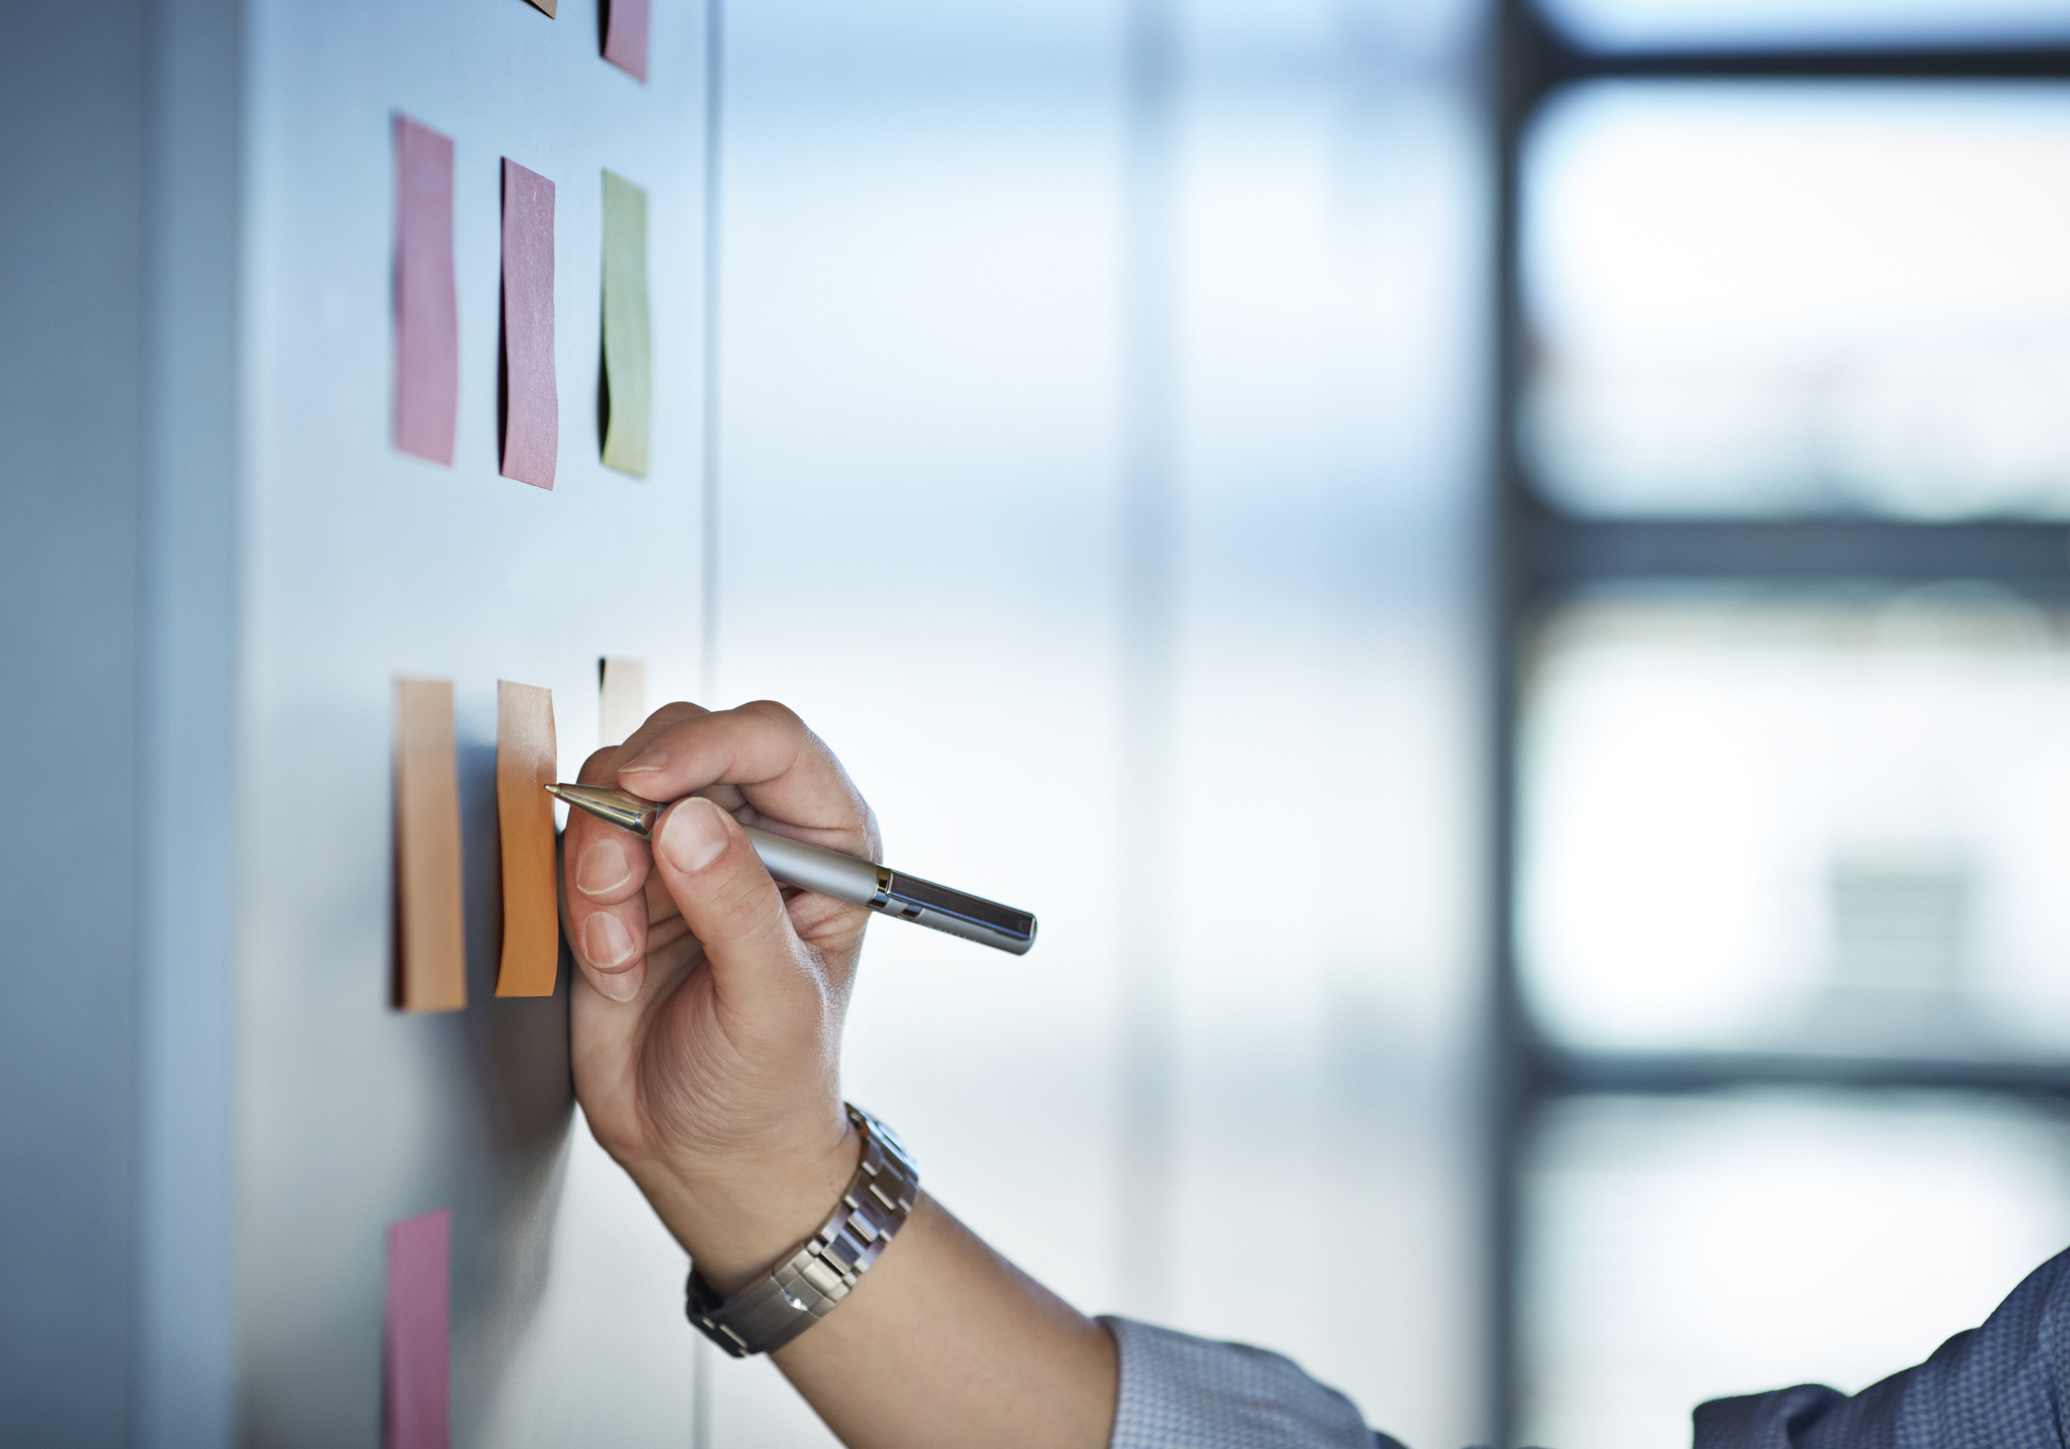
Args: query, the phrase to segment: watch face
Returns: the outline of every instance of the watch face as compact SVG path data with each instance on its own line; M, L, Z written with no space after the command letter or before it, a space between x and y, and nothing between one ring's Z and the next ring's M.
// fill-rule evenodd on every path
M894 1130L865 1111L850 1104L846 1104L849 1112L858 1125L881 1143L887 1152L895 1156L910 1176L917 1178L917 1170L914 1166L910 1152Z

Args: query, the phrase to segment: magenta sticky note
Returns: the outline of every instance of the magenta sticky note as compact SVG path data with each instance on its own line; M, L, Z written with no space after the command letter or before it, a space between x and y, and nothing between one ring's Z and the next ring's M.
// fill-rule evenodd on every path
M647 75L649 0L608 0L604 57L644 83Z
M384 1376L384 1449L449 1449L450 1319L450 1211L442 1209L397 1222L387 1229Z
M445 465L452 464L458 391L458 342L453 230L454 148L452 140L398 113L393 120L397 180L396 239L392 282L395 346L394 438L397 448Z
M503 164L502 266L503 395L502 474L542 488L554 487L559 417L554 356L554 183L505 157Z

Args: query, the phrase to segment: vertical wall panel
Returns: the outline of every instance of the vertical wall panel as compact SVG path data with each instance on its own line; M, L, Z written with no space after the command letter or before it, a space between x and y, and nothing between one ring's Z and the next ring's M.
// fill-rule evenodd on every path
M1418 1445L1457 1444L1480 1436L1479 1206L1473 1081L1479 1066L1476 618L1481 347L1482 181L1463 9L1199 0L1187 7L1178 141L1179 603L1176 1069L1177 1177L1173 1253L1185 1265L1227 1256L1232 1224L1241 1224L1242 1271L1181 1273L1172 1315L1191 1330L1273 1344L1354 1397L1373 1424Z
M224 1449L232 1442L235 1365L233 1139L237 820L238 456L244 6L237 0L159 0L153 61L147 535L144 548L145 714L144 945L140 976L141 1261L137 1441L154 1449Z
M142 735L141 553L144 507L149 5L132 0L102 7L12 7L0 64L0 356L0 658L0 750L37 813L0 848L0 906L8 923L0 1030L0 1089L9 1105L0 1133L0 1416L22 1442L96 1446L124 1443L132 1430L135 1296L138 903L142 810L138 789Z

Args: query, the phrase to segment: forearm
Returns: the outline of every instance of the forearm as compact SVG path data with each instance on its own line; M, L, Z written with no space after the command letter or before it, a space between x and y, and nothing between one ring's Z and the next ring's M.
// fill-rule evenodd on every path
M1016 1449L1106 1449L1112 1429L1118 1380L1116 1349L1108 1333L1012 1266L924 1193L908 1222L881 1259L831 1315L774 1355L775 1362L849 1449L964 1449L977 1444Z
M1107 1449L1113 1426L1118 1383L1118 1355L1110 1334L1011 1265L923 1191L910 1217L881 1257L829 1315L771 1357L849 1449L965 1449L974 1443L1010 1449ZM732 1206L707 1182L700 1193L687 1192L651 1163L635 1174L715 1291L727 1297L749 1286L821 1224L854 1171L859 1142L851 1132L827 1151L768 1174Z

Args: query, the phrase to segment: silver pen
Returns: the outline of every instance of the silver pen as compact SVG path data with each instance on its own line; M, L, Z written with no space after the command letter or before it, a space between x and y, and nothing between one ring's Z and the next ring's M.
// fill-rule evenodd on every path
M752 827L742 826L764 866L780 882L1019 955L1028 952L1037 933L1035 916L864 860ZM646 838L669 802L653 802L617 789L564 783L544 787L571 806Z

